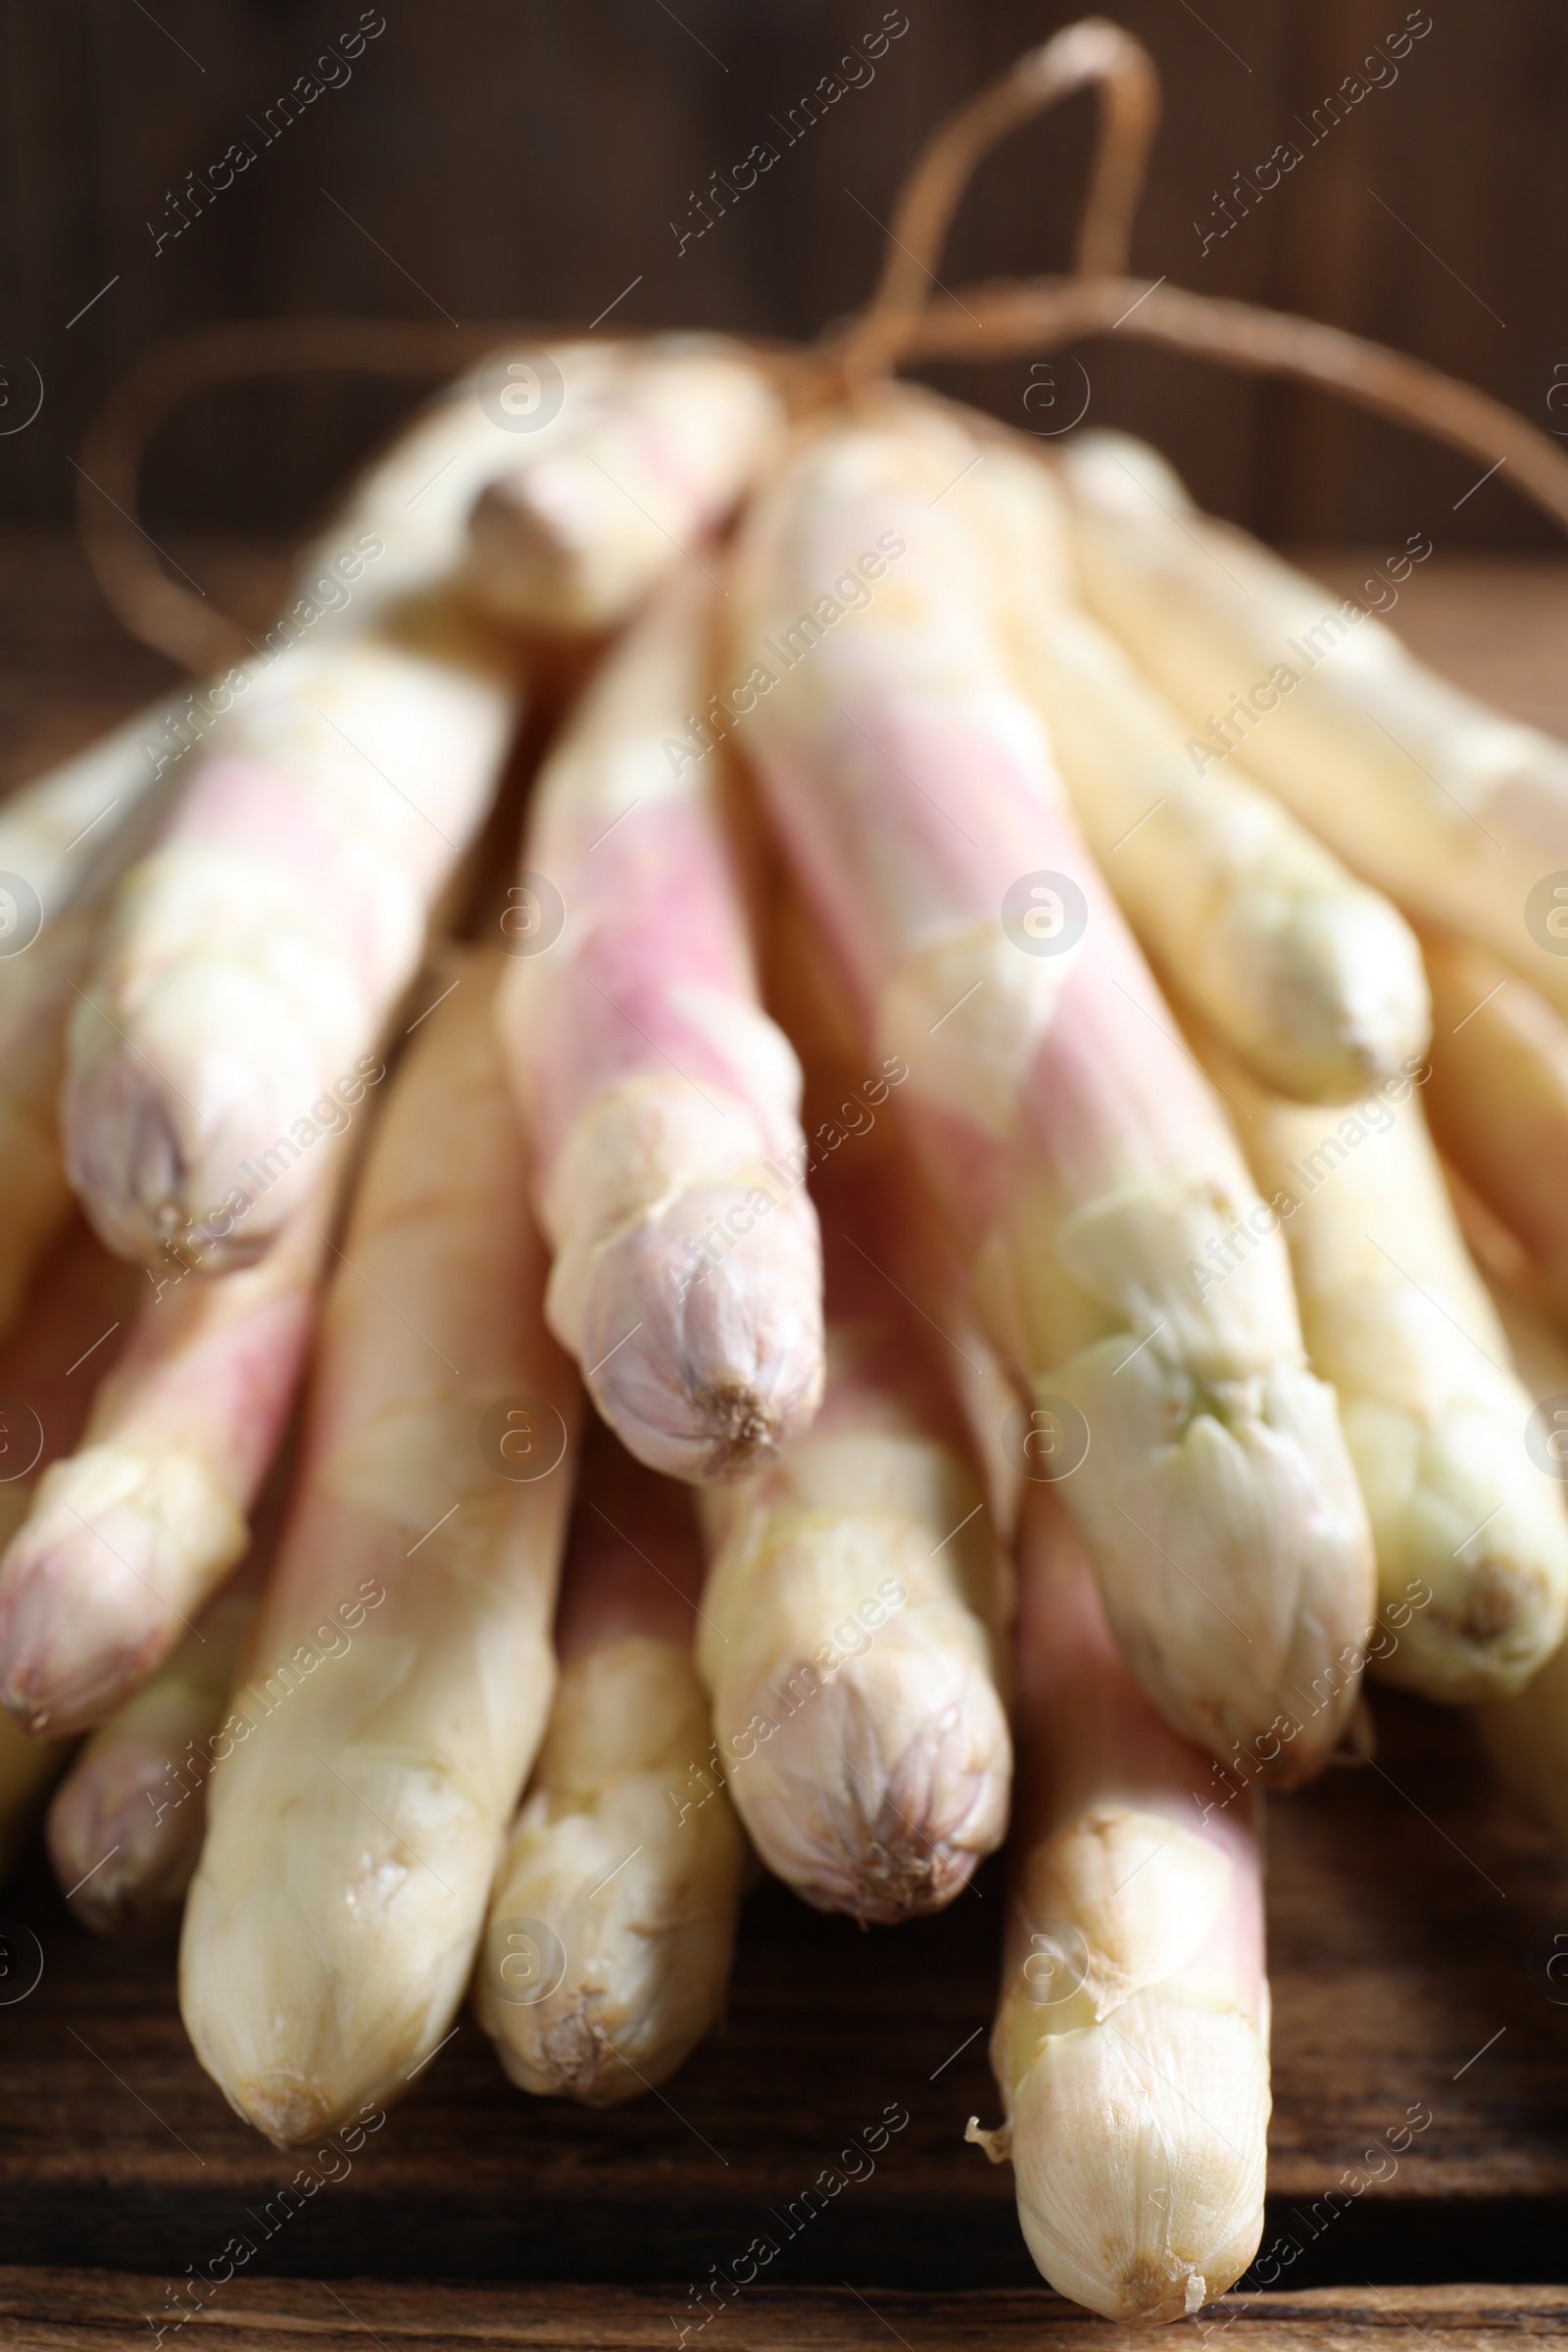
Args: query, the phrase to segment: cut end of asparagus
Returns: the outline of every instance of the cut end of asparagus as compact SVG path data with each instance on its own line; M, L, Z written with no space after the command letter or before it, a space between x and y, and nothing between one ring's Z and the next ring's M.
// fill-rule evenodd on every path
M1012 2101L1011 2145L1022 2231L1040 2271L1057 2291L1110 2319L1149 2325L1185 2318L1230 2287L1251 2261L1261 2237L1269 2097L1268 2061L1248 2018L1163 1986L1135 1995L1103 2023L1044 2038Z
M203 1463L172 1448L151 1457L105 1443L87 1448L51 1468L41 1480L32 1511L0 1563L0 1702L34 1734L79 1732L99 1723L133 1692L186 1632L189 1616L247 1544L246 1525Z
M810 1425L823 1392L819 1244L813 1215L792 1197L763 1219L749 1211L747 1230L721 1254L699 1240L747 1204L746 1189L714 1186L684 1195L658 1220L637 1222L605 1247L598 1259L584 1316L583 1359L587 1384L598 1407L633 1455L652 1468L696 1484L728 1484L755 1474Z
M777 1658L770 1681L732 1690L720 1686L715 1715L721 1727L735 1726L726 1746L730 1792L765 1864L818 1909L846 1912L865 1924L890 1924L939 1910L954 1899L1005 1832L1012 1756L1006 1723L973 1619L961 1627L954 1607L926 1612L942 1625L885 1626L865 1655L839 1663L828 1678L809 1658Z
M232 2109L248 2124L280 2148L298 2145L344 2123L346 2111L340 2103L335 2084L285 2069L220 2084Z

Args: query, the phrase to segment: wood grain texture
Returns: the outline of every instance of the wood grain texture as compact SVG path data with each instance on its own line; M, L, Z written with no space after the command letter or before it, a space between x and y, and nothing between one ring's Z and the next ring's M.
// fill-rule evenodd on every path
M1411 2335L1450 2352L1497 2352L1533 2339L1559 2339L1568 2320L1568 2289L1450 2288L1321 2291L1297 2297L1228 2297L1196 2323L1134 2330L1091 2318L1045 2290L930 2297L885 2290L868 2299L850 2291L754 2289L714 2319L708 2340L716 2352L860 2352L896 2339L912 2352L1186 2352L1221 2331L1236 2352L1323 2352L1342 2345L1398 2345ZM570 2286L520 2290L466 2282L388 2284L374 2279L250 2281L239 2278L166 2341L221 2343L226 2352L352 2352L369 2336L386 2351L469 2352L480 2346L516 2347L518 2352L660 2352L670 2344L668 2297L661 2291ZM163 2298L149 2304L146 2279L121 2274L0 2270L0 2328L17 2352L71 2352L152 2338Z

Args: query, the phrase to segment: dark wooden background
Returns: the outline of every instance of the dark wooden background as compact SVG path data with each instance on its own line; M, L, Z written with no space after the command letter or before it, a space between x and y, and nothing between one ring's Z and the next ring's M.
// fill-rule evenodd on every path
M155 256L147 221L167 219L167 192L209 166L361 13L349 0L4 0L0 342L19 414L34 363L46 394L37 422L0 438L0 522L58 525L69 514L72 452L104 390L143 346L179 326L228 318L327 310L426 318L591 318L627 287L616 323L694 322L807 336L864 296L900 171L944 110L1075 12L1054 0L906 0L907 33L707 235L678 254L669 220L687 220L691 187L733 166L884 12L874 0L384 0L385 31L184 233ZM1562 126L1568 119L1568 15L1557 0L1431 0L1432 31L1229 237L1199 250L1217 189L1266 158L1407 14L1403 0L1122 0L1113 12L1153 49L1165 82L1165 120L1133 259L1152 275L1306 311L1374 334L1479 382L1546 427L1568 424L1546 402L1568 352ZM1094 418L1149 432L1174 456L1204 500L1279 538L1378 542L1420 526L1445 546L1549 544L1550 532L1498 479L1463 501L1476 466L1317 398L1233 377L1122 341L1086 347ZM165 435L149 476L149 523L291 530L411 391L315 383L209 399ZM1055 266L1064 256L1087 146L1087 100L1018 136L985 168L959 224L950 276ZM1026 361L971 377L985 402L1021 422Z

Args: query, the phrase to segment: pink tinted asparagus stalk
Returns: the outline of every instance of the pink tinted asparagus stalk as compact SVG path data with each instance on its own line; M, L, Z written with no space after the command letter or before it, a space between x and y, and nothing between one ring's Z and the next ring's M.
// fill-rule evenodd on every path
M199 2057L240 2114L280 2143L305 2137L400 2094L449 2033L469 1974L503 1839L546 1723L554 1678L550 1634L579 1399L569 1369L543 1326L543 1248L518 1204L523 1145L494 1047L493 963L466 957L452 993L418 1032L368 1161L329 1298L293 1507L208 1786L209 1834L187 1905L181 1964L181 2009Z
M738 568L730 672L749 681L730 698L787 853L846 981L869 1055L902 1054L911 1073L900 1104L956 1232L968 1239L979 1309L1048 1424L1071 1433L1064 1493L1096 1560L1111 1620L1135 1674L1180 1729L1223 1754L1255 1743L1311 1679L1364 1633L1372 1604L1371 1544L1331 1393L1306 1367L1287 1261L1213 1095L1195 1065L1068 813L1040 720L1009 673L995 600L1007 571L962 489L982 451L952 423L903 404L806 440L749 518ZM1326 1759L1355 1700L1349 1681L1275 1761L1278 1777L1304 1778ZM1249 1218L1251 1245L1226 1280L1209 1280L1208 1243Z
M495 395L510 360L505 351L433 402L357 482L301 574L301 595L251 659L194 696L154 763L190 745L179 801L155 849L125 877L72 1030L64 1120L71 1178L112 1248L156 1263L171 1240L220 1267L259 1256L319 1180L310 1118L380 1037L389 1009L416 967L430 910L488 810L518 712L519 657L460 595L467 514L483 483L521 462L537 463L597 413L622 372L619 353L567 344L549 355L563 393L556 410L521 434Z
M160 713L156 709L131 718L91 746L10 794L0 811L0 1330L8 1325L20 1306L28 1276L67 1216L71 1201L58 1130L56 1104L64 1062L66 1019L88 962L101 904L148 830L152 810L169 789L142 744Z
M273 1458L306 1361L336 1188L330 1180L316 1192L262 1261L210 1281L186 1270L142 1274L142 1302L123 1351L97 1391L79 1447L41 1480L30 1513L0 1561L0 1701L32 1730L80 1730L105 1720L169 1657L207 1599L246 1549L248 1515Z
M133 1298L136 1275L106 1253L78 1218L73 1218L38 1269L14 1327L0 1344L0 1541L12 1534L24 1517L39 1478L77 1439L92 1394L81 1356L123 1321ZM0 1878L7 1873L51 1786L69 1761L72 1743L66 1739L34 1739L8 1716L0 1716Z
M531 1133L534 1200L556 1253L547 1301L551 1326L578 1360L597 1405L632 1452L649 1466L697 1482L744 1477L810 1422L822 1382L818 1230L803 1182L799 1065L785 1037L761 1010L722 754L699 755L681 740L705 695L711 590L695 568L675 577L595 680L542 773L530 818L515 911L532 922L501 993L502 1037Z
M159 844L126 877L113 906L94 972L73 1019L64 1117L70 1174L100 1233L120 1252L155 1263L172 1242L218 1268L252 1261L319 1184L313 1112L355 1073L419 961L428 910L489 807L518 705L512 656L451 611L425 602L320 642L308 638L284 655L213 729Z
M1250 1796L1156 1717L1118 1658L1086 1557L1051 1485L1029 1487L1021 1526L1017 1642L1018 1788L1004 1991L990 2049L1007 2119L999 2132L969 2132L1015 2172L1020 2221L1032 2256L1053 2287L1108 2318L1146 2324L1182 2318L1227 2289L1253 2259L1261 2231L1270 2092L1260 1844Z

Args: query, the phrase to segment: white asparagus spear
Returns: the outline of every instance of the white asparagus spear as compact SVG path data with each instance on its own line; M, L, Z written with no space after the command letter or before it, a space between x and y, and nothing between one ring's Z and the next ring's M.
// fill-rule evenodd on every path
M256 657L194 697L170 745L202 744L158 847L125 877L72 1034L65 1116L71 1177L113 1248L154 1261L172 1238L220 1267L259 1255L319 1178L308 1136L311 1111L372 1046L420 954L429 911L486 812L518 713L518 655L456 594L468 508L482 482L525 457L534 463L595 413L620 375L619 355L568 344L550 355L564 386L561 409L524 436L511 429L489 383L506 353L450 388L363 477L299 575L332 590L299 596Z
M998 438L957 493L996 530L1013 591L998 607L1012 631L1018 675L1037 701L1088 842L1144 948L1269 1087L1282 1094L1312 1101L1348 1099L1388 1077L1428 1040L1429 1008L1419 947L1389 901L1357 880L1268 794L1233 765L1195 775L1177 712L1076 599L1066 505L1051 471L1038 458Z
M990 2050L1007 2120L996 2133L968 2128L995 2161L1012 2160L1021 2225L1033 2258L1054 2288L1108 2318L1147 2325L1183 2319L1231 2286L1254 2256L1261 2233L1270 2096L1260 1842L1250 1792L1216 1775L1209 1758L1172 1734L1148 1705L1116 1654L1086 1558L1051 1486L1030 1487L1020 1529L1018 1649L1019 1782L1003 1996Z
M998 1684L1004 1581L962 1422L888 1264L894 1203L858 1177L824 1195L831 1270L827 1388L817 1423L758 1479L703 1496L710 1567L698 1637L698 1662L711 1694L718 1754L738 1812L765 1863L817 1908L845 1911L864 1922L897 1922L950 1902L1004 1835L1012 1757Z
M872 1069L891 1048L908 1068L900 1108L953 1227L970 1254L978 1308L1038 1413L1063 1415L1078 1433L1065 1493L1094 1556L1113 1624L1135 1673L1176 1725L1223 1754L1264 1735L1290 1694L1363 1637L1372 1602L1371 1542L1330 1391L1305 1364L1283 1243L1264 1244L1233 1282L1199 1299L1185 1269L1217 1220L1260 1208L1235 1141L1070 820L1041 724L1009 672L990 536L967 522L958 485L984 452L948 418L900 401L804 443L747 520L736 586L736 670L750 658L752 707L732 696L788 855L847 987ZM1353 1683L1274 1764L1274 1777L1306 1779L1328 1757L1355 1702Z
M95 1932L106 1933L166 1911L182 1897L196 1864L206 1824L205 1784L213 1763L213 1745L226 1714L232 1674L257 1605L259 1579L246 1564L216 1597L162 1669L84 1744L55 1794L47 1818L47 1841L56 1878L77 1917Z
M556 1250L547 1300L551 1326L577 1359L596 1402L631 1451L650 1466L699 1482L744 1476L810 1422L821 1389L820 1256L816 1221L804 1187L777 1172L802 1153L799 1066L787 1040L761 1009L722 755L700 756L678 742L706 685L712 596L696 570L677 574L592 684L542 772L529 818L518 911L554 891L562 936L536 931L540 953L517 956L500 995L504 1044L531 1137L535 1205Z
M281 2144L329 2129L367 2100L392 2100L447 2034L469 1974L504 1836L545 1725L554 1676L549 1637L578 1405L568 1368L542 1326L543 1250L519 1205L523 1148L493 1043L493 964L470 956L450 998L418 1032L374 1143L328 1302L296 1498L208 1790L209 1836L187 1904L181 1962L181 2010L199 2057L240 2114ZM335 1655L314 1637L336 1622L351 1638Z
M472 510L466 591L498 622L550 632L597 632L620 619L669 565L672 549L694 551L734 503L782 423L782 405L757 362L738 344L722 337L668 333L626 347L613 402L601 405L580 430L557 436L543 459L528 458L488 484ZM544 413L556 391L548 360L517 386L520 420Z
M353 488L343 509L298 562L285 608L249 660L176 697L150 706L76 756L12 796L0 811L0 1326L8 1317L32 1259L64 1212L70 1194L56 1130L56 1101L65 1059L64 1026L92 955L97 909L146 838L151 820L192 771L175 765L230 711L261 695L273 664L307 634L317 661L341 631L351 639L458 564L468 508L482 482L515 458L518 442L480 402L483 368L453 386L414 419ZM618 356L571 345L558 355L572 383L573 418L593 413L618 372ZM299 1141L268 1137L281 1175ZM284 675L310 682L311 666L285 661ZM37 943L16 952L41 914ZM489 365L491 377L506 360L502 352ZM232 718L220 733L243 732Z
M727 1984L746 1860L746 1845L710 1752L712 1720L691 1652L702 1569L693 1505L685 1492L642 1468L601 1428L586 1446L555 1636L561 1678L535 1774L496 1880L473 1990L477 2014L511 2079L525 2090L606 2107L634 2097L671 2076L719 2016Z
M1568 1161L1568 1021L1528 983L1455 936L1430 933L1423 940L1434 1003L1431 1080L1425 1093L1436 1143L1522 1244L1538 1270L1552 1311L1561 1322L1568 1322L1568 1188L1562 1176Z
M1367 1504L1377 1552L1379 1615L1403 1631L1372 1665L1382 1677L1444 1702L1471 1701L1520 1689L1559 1644L1568 1612L1568 1522L1560 1494L1532 1467L1522 1439L1530 1400L1511 1367L1505 1338L1462 1241L1412 1083L1421 1064L1335 1119L1325 1111L1270 1100L1210 1040L1201 1043L1212 1069L1240 1105L1239 1129L1267 1206L1252 1226L1217 1224L1191 1271L1196 1288L1223 1288L1262 1234L1285 1230L1310 1359L1337 1390L1348 1442Z
M1184 714L1194 771L1212 776L1233 753L1354 868L1384 889L1408 913L1482 941L1564 1008L1568 994L1568 750L1541 732L1505 718L1418 663L1381 621L1287 565L1246 534L1200 514L1155 451L1120 435L1095 433L1063 446L1061 463L1075 511L1079 578L1086 601ZM1416 533L1367 588L1369 600L1392 607L1401 582L1433 544Z
M1473 1710L1485 1750L1499 1778L1523 1806L1561 1838L1568 1838L1568 1645L1560 1645L1523 1690ZM1525 1431L1524 1448L1542 1487L1552 1490L1558 1502L1568 1497L1568 1350L1559 1332L1516 1290L1493 1276L1487 1284L1521 1381L1536 1408Z
M427 910L486 811L515 717L517 687L511 656L449 609L430 602L326 643L306 640L279 659L210 734L160 845L127 875L112 906L92 979L73 1018L63 1113L71 1177L102 1236L122 1253L156 1263L168 1243L196 1248L215 1268L249 1262L272 1240L320 1180L311 1114L372 1046L422 950Z
M99 906L146 832L151 813L170 789L143 744L163 713L156 706L11 795L0 809L0 1330L13 1321L32 1267L69 1211L71 1197L58 1134L57 1100L65 1054L65 1022L88 961Z

